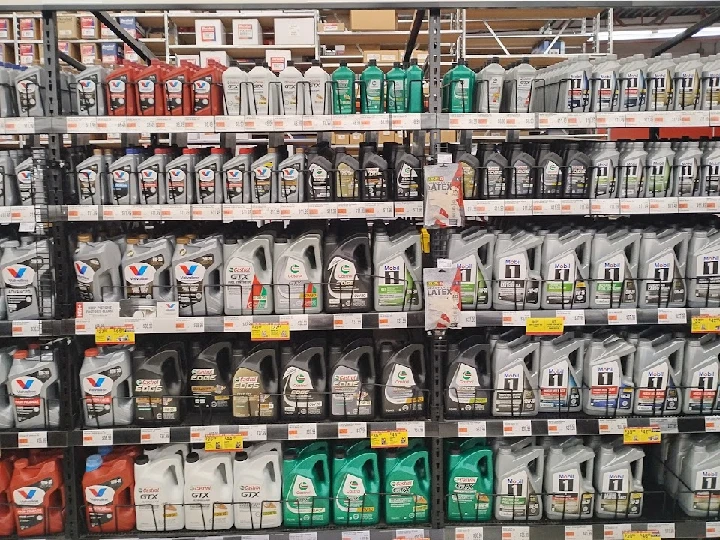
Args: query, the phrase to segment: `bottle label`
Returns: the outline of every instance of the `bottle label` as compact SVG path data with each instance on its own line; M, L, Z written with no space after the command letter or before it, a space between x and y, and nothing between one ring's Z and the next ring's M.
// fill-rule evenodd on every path
M168 194L169 202L174 203L176 202L181 203L187 199L187 164L183 164L179 166L167 170Z
M23 310L32 307L37 308L37 272L42 268L43 262L42 257L33 257L33 258L17 263L5 266L2 270L2 276L5 286L5 300L7 305L8 315L12 314L19 313Z
M16 512L16 516L19 532L34 528L43 526L47 527L46 520L48 512L48 508L44 505L46 494L53 489L54 485L53 478L49 477L41 480L35 483L16 489L12 491L12 502L21 508Z
M177 78L166 80L165 84L166 94L167 94L166 105L168 113L172 115L177 111L182 114L184 103L184 95L183 93L185 81L185 76L177 76Z
M510 256L498 258L497 266L497 275L498 279L497 284L497 299L502 302L511 302L520 306L524 303L534 304L538 303L539 284L537 280L529 279L528 272L528 263L527 254L522 252Z
M283 375L283 411L287 414L311 415L315 416L325 414L324 409L323 393L316 391L310 373L307 371L295 366L289 366L285 371Z
M193 110L195 114L201 113L206 110L210 109L212 105L212 95L211 91L213 83L211 75L207 75L206 77L193 81Z
M638 412L653 412L661 415L663 411L672 412L678 411L679 398L677 388L671 375L671 371L668 362L662 362L661 364L642 371L639 384L637 389L635 407Z
M524 366L524 364L509 367L496 374L495 389L494 409L496 413L514 416L531 412L537 410L537 404L534 390L529 386Z
M88 420L87 425L92 427L103 416L110 416L110 423L117 423L120 419L115 416L114 408L116 404L115 387L115 382L122 377L123 371L121 367L118 366L83 377L82 384L83 397Z
M78 260L74 262L74 266L77 280L77 290L79 295L80 301L87 302L102 301L102 297L106 294L110 295L116 291L112 291L112 286L105 290L100 290L97 300L95 297L95 293L93 285L95 274L101 267L100 259L94 258L83 260Z
M461 362L457 366L455 373L450 383L448 395L451 401L464 405L471 404L483 404L487 402L487 398L481 399L480 396L484 396L485 392L481 391L477 369L474 367ZM479 409L480 412L485 409Z
M103 483L86 487L84 491L85 497L85 501L88 507L88 519L90 527L100 527L116 519L115 512L114 500L116 491L122 488L122 478L117 477Z
M16 421L19 428L23 423L38 419L44 426L49 427L49 420L46 416L50 407L59 407L58 399L50 400L46 397L45 385L49 382L53 375L51 368L45 367L38 370L16 378L12 380L11 389L12 399L15 411Z
M679 303L685 305L685 284L682 275L677 266L674 252L666 253L647 265L645 274L648 278L645 282L645 290L644 303L652 305L664 306L670 303L675 304Z
M377 303L380 308L391 307L402 307L403 310L408 310L410 307L419 303L419 293L410 270L406 265L404 257L399 256L391 259L385 263L378 265L376 272L380 277L375 279L376 287L375 293Z
M153 114L159 114L154 110L157 105L155 97L155 93L157 80L157 75L151 75L146 78L140 79L137 84L140 113L143 114L149 110L153 111Z
M562 360L542 370L540 378L540 411L555 410L565 411L580 407L580 395L576 379L567 360Z
M36 187L34 183L34 174L32 169L16 171L16 176L18 183L18 187L20 196L20 200L23 205L28 204L32 201L35 194Z
M211 198L212 199L221 197L220 195L216 190L217 163L213 163L208 166L199 170L197 173L197 177L199 189L199 196L200 202L207 202L205 199Z
M251 191L251 197L253 202L263 202L262 199L266 197L270 197L272 186L272 168L274 164L272 161L267 161L256 167L252 170L254 182Z
M297 312L303 312L309 308L319 308L318 297L318 287L322 284L311 282L304 262L293 257L288 257L283 274L283 285L276 283L276 285L281 285L274 290L284 305L289 305L289 310Z
M130 164L119 169L116 169L111 172L112 184L112 195L114 200L119 202L129 196L131 187L131 169Z
M80 114L84 113L99 114L98 110L95 110L100 96L99 93L103 91L98 88L98 78L96 74L91 75L80 78L77 82L78 102Z
M538 496L533 486L529 481L527 472L523 470L510 475L503 477L500 484L500 492L498 495L498 513L500 517L508 519L527 519L535 516L539 516L541 512Z
M719 387L720 363L716 360L708 363L701 368L694 370L692 373L689 387L686 390L686 404L688 409L692 412L705 412L717 410L720 405L717 401Z
M208 308L205 305L205 296L209 291L207 290L208 286L205 282L205 278L206 274L215 263L215 254L209 253L175 265L174 272L177 288L178 301L180 305L180 309L192 309L196 304L200 304L200 309L204 311ZM182 257L187 254L185 249L181 248L178 255Z
M324 168L314 163L309 165L308 169L310 177L311 196L311 200L329 200L331 197L331 185L328 171ZM348 166L341 163L338 167L341 185L344 177L343 175L347 176L346 169Z
M574 251L567 255L549 263L546 268L545 299L549 304L555 304L567 307L571 307L578 304L584 304L587 300L586 279L580 274L577 256Z
M678 168L678 177L679 181L678 190L679 196L688 196L695 195L699 190L697 184L699 179L698 171L699 169L697 159L683 159L679 161Z
M122 74L111 79L107 82L109 97L109 105L110 111L124 112L127 108L129 99L127 91L127 84L128 78L126 74Z
M154 281L157 271L165 267L165 258L163 254L158 254L146 259L126 265L123 269L123 276L125 280L126 294L126 298L139 298L152 299ZM128 250L125 256L130 257L134 256L134 251ZM166 291L161 290L160 293L166 293Z
M681 109L694 108L699 92L699 82L700 78L697 70L684 71L676 72L675 76L676 82L676 87L677 103Z
M595 288L595 294L593 300L598 306L616 307L625 304L630 304L635 305L637 301L637 293L635 281L631 276L629 269L629 263L624 255L618 254L603 261L596 266L596 271L593 284Z
M370 384L364 384L358 371L344 366L340 366L335 369L332 376L330 389L331 393L331 410L333 415L340 416L367 416L373 413L372 400L374 385Z
M159 164L154 164L147 168L139 171L140 189L142 200L146 202L146 203L152 200L155 202L158 194L159 186Z
M262 284L256 275L254 262L237 257L232 257L225 265L225 301L228 308L254 314L256 310L264 311L268 309L268 289L269 283Z
M295 167L286 167L280 170L280 183L279 198L280 202L297 202L300 179L300 164Z
M403 163L397 175L397 196L399 200L408 200L420 197L418 178L418 172L407 163Z
M602 484L600 492L600 507L602 512L611 513L614 515L629 515L636 516L640 515L643 496L642 492L630 488L633 479L629 469L619 469L615 471L602 473Z
M234 199L239 198L240 202L243 202L244 180L246 171L244 165L236 168L232 168L225 171L226 177L226 187L228 198L231 203L234 202Z

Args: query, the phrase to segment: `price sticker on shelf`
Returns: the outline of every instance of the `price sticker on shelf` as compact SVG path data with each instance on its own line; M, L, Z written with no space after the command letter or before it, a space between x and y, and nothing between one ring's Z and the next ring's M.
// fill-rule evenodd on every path
M576 419L549 419L547 422L547 426L548 434L552 436L573 436L577 435L577 424Z
M251 341L267 341L290 340L290 326L289 322L271 323L253 322L251 326Z
M216 434L214 435L207 435L205 438L205 444L204 449L207 451L243 451L243 437L238 434Z
M625 532L631 532L631 525L627 523L623 523L621 524L608 524L604 525L604 529L603 540L623 540L623 536Z
M130 324L128 324L121 326L97 326L95 329L95 341L96 345L130 345L135 343L135 336L134 325Z
M484 540L484 534L483 527L455 527L455 540Z
M457 436L460 437L487 437L487 428L486 421L458 421Z
M339 422L337 427L338 431L338 439L362 439L367 438L367 423L363 422Z
M501 536L502 540L529 540L530 536L530 526L503 526L502 529Z
M297 424L288 424L288 440L317 440L317 423L297 423Z
M649 427L626 427L623 432L623 438L624 444L660 444L662 435L659 426L651 426Z
M113 445L113 429L93 429L91 430L83 430L82 441L84 446L109 446Z
M607 312L608 325L637 325L637 310L633 308L629 309L608 309Z
M585 310L581 309L576 310L556 310L555 315L563 319L566 326L585 326Z
M38 320L26 320L22 321L12 321L11 331L12 337L36 337L42 335L42 321Z
M363 329L362 313L355 313L353 314L335 314L333 317L333 327L335 330L350 329Z
M720 416L705 416L705 432L711 433L720 432ZM713 393L714 396L714 390Z
M628 531L623 533L623 540L652 540L661 538L659 534L653 531Z
M170 427L159 427L157 428L141 428L140 435L140 444L170 444Z
M530 317L525 321L526 335L537 336L541 336L562 335L564 331L564 317Z
M720 316L696 316L691 318L691 333L720 333Z
M267 424L261 424L257 425L238 425L238 434L242 436L244 441L263 441L267 440Z
M341 540L370 540L370 533L369 529L364 531L341 531Z
M530 420L503 420L503 436L516 437L526 437L532 435L532 425Z
M190 426L190 443L204 443L206 437L210 435L214 435L219 434L220 430L219 425L215 425L211 426Z
M378 328L407 328L408 324L408 312L390 312L388 313L378 313Z
M531 311L502 311L502 326L526 326L527 319L531 317Z
M18 433L18 448L46 448L48 444L48 435L46 431L33 431L27 432Z
M604 419L598 421L598 429L600 435L612 434L614 435L623 434L625 429L627 426L627 419L623 418L616 419Z
M408 446L409 439L407 430L402 429L393 430L371 431L370 436L371 448L403 448Z
M706 522L705 533L705 538L720 538L720 522Z
M565 540L593 540L593 529L592 525L580 525L578 526L565 526L565 535L564 533Z
M647 526L649 531L658 534L660 538L675 538L676 534L675 527L675 523L648 523Z
M687 324L687 310L684 308L658 308L658 324Z

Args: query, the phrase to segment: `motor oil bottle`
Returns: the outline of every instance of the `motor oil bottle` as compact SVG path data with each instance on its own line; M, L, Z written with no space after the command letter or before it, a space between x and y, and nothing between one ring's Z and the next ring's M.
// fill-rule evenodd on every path
M383 418L406 417L416 417L422 415L426 407L425 391L426 375L425 354L424 347L420 344L401 345L399 348L388 343L383 343L380 347L380 364L382 378L380 382L383 387L380 413Z
M174 454L152 459L147 455L141 455L135 458L134 465L135 488L134 493L136 528L140 531L170 531L179 530L185 528L184 487L183 455Z
M20 205L27 206L35 204L40 204L44 199L45 188L42 174L36 174L39 170L36 166L35 160L32 156L15 164L15 178L18 185L18 189Z
M133 399L135 421L140 424L149 425L155 425L159 423L163 425L179 423L183 415L186 401L180 397L186 395L186 383L187 377L183 365L184 356L182 344L177 343L166 345L148 356L144 350L138 348L132 352L133 378L134 382Z
M480 336L472 336L463 340L458 344L449 344L448 364L446 372L445 413L448 418L474 418L478 416L486 416L490 411L492 392L492 381L490 360L491 352L491 346Z
M129 425L133 420L134 413L131 353L129 349L123 348L117 348L111 351L101 351L96 348L86 349L84 358L79 375L83 396L85 425L89 427L97 427L117 425Z
M269 234L258 234L245 239L227 239L223 247L224 275L223 284L225 315L236 315L271 314L274 306L272 281L273 271L273 258L272 251L274 244L274 237Z
M720 231L714 229L697 229L693 230L689 246L687 262L688 307L720 307Z
M220 115L223 111L222 103L223 99L222 88L221 90L223 66L211 60L205 68L192 72L190 79L193 109L193 115L204 116Z
M647 157L647 180L645 184L644 197L663 197L670 196L676 191L673 183L674 177L672 173L673 165L675 158L675 152L673 151L669 142L658 142L653 144L652 151L649 151Z
M595 491L593 485L595 451L591 448L580 444L567 447L555 446L551 447L547 453L544 475L545 509L548 518L554 520L577 519L587 519L593 517Z
M495 465L495 492L496 496L495 513L495 518L499 520L540 520L543 513L543 501L541 496L544 476L544 448L532 445L514 451L510 446L502 446L497 450Z
M11 536L15 534L15 522L13 518L14 509L11 504L11 494L8 493L8 489L12 475L12 469L15 458L5 458L0 461L0 499L2 506L0 509L0 519L2 519L2 525L0 525L0 534L7 537Z
M597 459L595 468L594 479L596 490L596 516L600 518L637 517L642 514L643 498L644 489L642 484L644 451L634 446L626 446L602 445L597 454Z
M303 75L294 65L293 60L287 60L285 68L279 73L278 78L280 84L281 98L280 102L281 108L280 114L291 115L296 115L311 114L309 111L311 98L310 95L310 83L306 81Z
M683 414L707 414L720 408L718 401L718 394L720 371L720 341L714 336L709 334L703 336L686 338L681 387L683 388L682 409Z
M219 530L230 529L234 523L234 517L232 504L233 498L233 474L230 453L223 453L209 454L202 457L196 452L190 452L185 459L184 471L185 479L184 494L185 528L189 530Z
M53 353L35 355L29 358L27 350L18 350L13 353L13 360L8 374L8 378L16 429L49 428L55 428L59 426L60 401L59 394L59 370Z
M539 412L580 412L582 408L580 391L582 387L583 373L583 364L585 352L585 340L569 332L555 338L542 339L540 343L540 391Z
M712 55L705 59L701 74L701 88L699 108L705 110L717 110L720 106L720 57L717 55Z
M705 150L701 159L700 188L700 196L720 195L720 146L715 142L709 142L706 146ZM718 94L720 97L720 88Z
M375 394L376 389L375 356L374 347L371 341L361 338L346 344L331 344L329 348L330 409L331 419L373 419L375 414Z
M592 75L592 65L589 61L587 55L579 55L576 60L569 66L569 73L564 77L566 80L566 92L561 94L561 103L564 102L566 111L576 113L589 112L590 108L590 78Z
M12 389L9 377L9 373L12 363L13 354L17 349L13 346L0 348L0 428L7 429L14 427L14 416L11 398ZM2 469L2 463L0 460L0 479L4 471ZM0 511L0 517L2 517L2 511Z
M346 61L341 61L339 66L332 74L332 110L333 114L354 114L356 110L356 101L355 74L348 66Z
M589 274L593 233L567 227L545 235L544 242L542 246L542 274L543 283L541 299L541 308L546 309L583 309L589 307L589 300L587 292L587 281Z
M210 155L198 162L195 166L195 192L197 195L197 202L202 203L219 203L223 202L222 175L223 166L226 160L226 153L224 148L211 148Z
M259 115L278 114L274 109L275 100L272 96L278 91L276 87L278 83L276 75L268 69L267 65L258 60L255 66L247 73L247 82L251 89L253 96L248 96L249 100L249 110L243 114L255 115Z
M103 459L99 454L92 454L86 460L85 472L82 479L82 484L84 495L86 520L89 532L126 532L135 529L135 511L133 505L134 476L132 458Z
M698 141L684 143L682 148L675 154L675 159L672 171L673 178L672 185L674 190L672 196L694 196L701 193L701 161L703 157L703 151L700 149Z
M673 85L675 74L676 65L672 57L672 53L663 53L658 56L648 61L646 72L647 98L647 109L653 111L663 111L671 109L671 100L673 93Z
M241 422L251 418L261 418L272 422L276 421L279 415L279 389L278 352L276 347L268 344L259 344L246 353L243 349L233 348L231 373L232 377L232 414L234 418Z
M248 96L248 92L254 92L248 83L248 75L240 69L237 63L233 61L230 66L222 73L222 85L224 96L224 102L225 114L230 115L234 115L247 114L243 111L249 111Z
M195 202L195 165L198 159L199 151L197 148L183 148L182 155L169 162L166 166L166 185L165 190L169 204L186 204Z
M701 76L704 64L700 57L700 53L690 53L684 60L678 62L675 69L673 99L673 110L691 110L699 108L698 100L699 101L701 85Z
M645 99L646 95L646 86L645 73L646 61L643 54L636 54L626 60L628 61L620 65L618 76L620 83L619 110L622 112L635 112L644 110Z
M241 203L249 203L251 200L250 177L253 159L253 148L239 148L237 156L229 160L224 164L222 169L223 179L223 202L232 204Z
M322 234L310 231L303 234L293 239L281 238L276 239L273 250L273 273L275 312L279 314L294 313L321 313L323 304L322 279L323 270L322 251Z
M534 416L538 414L539 394L538 376L539 366L539 353L540 343L536 341L531 341L525 335L511 341L498 340L492 353L493 372L495 376L492 412L493 416Z
M274 528L282 525L282 491L281 487L282 475L281 461L282 453L281 445L277 443L262 443L253 445L246 450L235 453L233 464L233 498L234 522L235 528L243 530L252 529Z
M621 153L619 158L618 185L617 191L620 198L633 198L642 196L645 192L645 184L646 180L645 175L648 153L644 150L642 142L633 141L628 143L625 150Z
M295 346L283 346L280 350L280 365L282 401L282 419L327 419L327 368L325 344L324 339L311 339Z
M422 278L422 256L420 236L416 228L406 229L390 236L386 230L375 227L373 242L373 259L375 277L373 294L375 311L415 311L423 309Z
M115 242L109 240L97 242L93 242L92 235L88 234L79 234L78 241L73 257L76 276L78 297L81 302L104 302L119 301L122 297L122 284L119 270L122 256L119 248Z
M17 533L19 537L55 535L63 532L66 510L65 488L63 481L62 461L58 459L49 459L32 465L27 458L21 458L14 461L12 475L7 491L12 504L11 506Z
M74 104L74 108L79 116L102 116L106 115L105 96L104 88L108 71L104 66L87 66L83 71L73 76L73 82L75 89L73 98Z
M344 445L336 445L333 452L331 496L334 500L333 515L333 522L337 525L373 525L379 523L380 509L381 478L378 463L378 453L370 448L369 441L363 440L348 446Z
M326 526L330 523L330 490L331 480L329 468L329 452L328 443L324 441L311 443L302 446L286 448L283 455L282 474L283 526L293 528L310 528Z
M593 166L592 161L589 156L579 150L576 143L568 143L563 176L563 195L567 198L585 198L589 196L589 190L590 184L589 180L591 171Z
M480 173L480 192L481 198L496 199L505 197L507 171L509 171L507 158L500 152L499 146L493 145L482 157Z
M338 237L337 233L331 232L325 236L324 245L324 272L323 280L325 289L324 296L326 313L347 312L362 312L371 311L373 302L372 297L372 269L370 240L366 230L357 229L357 231L349 230L342 236Z
M655 338L649 337L641 337L636 346L636 355L634 365L634 383L635 389L634 414L652 416L677 414L681 407L681 399L680 390L685 348L685 338L674 338L667 334Z
M275 184L273 187L273 193L277 195L277 201L284 203L292 203L303 202L305 199L304 193L305 189L305 157L303 149L299 147L295 149L295 154L282 161L278 166L278 172L273 177Z
M360 105L361 113L379 113L383 112L383 106L385 102L386 85L385 80L385 74L377 66L377 60L371 59L366 67L360 75Z
M492 308L492 267L494 259L495 235L479 227L474 227L450 234L448 245L448 257L459 270L461 278L461 309L473 311Z
M40 117L45 115L44 107L46 90L48 88L46 71L41 65L33 65L15 73L14 82L18 107L18 112L20 117Z
M537 162L537 173L541 176L538 183L539 197L553 198L558 197L562 194L563 186L563 160L559 155L551 151L549 143L540 143L540 151Z
M689 453L691 447L697 444L703 444L703 439L707 440L709 438L707 434L694 434L682 433L661 443L660 447L660 451L650 455L655 459L659 459L664 465L657 468L654 480L659 484L664 485L665 490L673 499L677 499L678 494L681 483L680 477L683 463Z
M495 245L494 258L493 307L497 309L538 309L540 305L540 297L539 292L541 276L541 248L543 241L543 237L534 233L525 231L514 231L498 234Z
M252 163L250 169L250 202L255 203L264 203L277 202L279 197L277 192L272 191L277 184L276 178L277 174L278 155L275 148L270 147L267 154Z
M609 54L594 64L590 76L591 93L590 102L590 110L597 112L609 112L617 110L618 104L618 70L620 65L617 61L617 55Z
M123 277L125 282L124 293L125 298L131 298L154 299L164 301L171 301L175 299L175 292L170 280L170 272L173 250L170 240L166 237L150 240L130 236L127 240L127 246L122 259Z
M531 198L534 192L534 175L533 171L536 164L535 159L530 155L522 150L522 146L518 144L511 145L512 152L509 160L510 176L507 180L508 183L506 191L511 198Z
M140 162L137 168L138 173L139 191L140 204L167 204L167 165L171 158L172 152L170 148L156 147L153 156Z
M461 444L452 443L446 447L447 465L447 520L452 521L468 521L473 522L486 521L492 518L492 508L494 473L492 449L485 446L485 439L469 439Z
M499 113L504 83L505 74L505 70L499 62L499 58L494 57L486 66L477 73L475 77L476 98L476 110L480 113Z
M395 200L400 201L420 200L422 198L423 182L423 176L422 163L420 158L408 152L399 150L396 155L393 167L394 184L392 188Z
M180 305L179 312L181 316L194 316L217 315L223 314L223 293L221 284L221 276L223 261L221 239L217 237L211 237L200 240L191 239L187 237L178 237L172 261L177 290L177 297Z
M634 394L633 381L634 366L636 347L618 336L611 335L604 338L602 336L591 339L587 345L587 349L583 371L583 411L587 414L595 416L628 416L633 409L633 398Z
M592 241L592 257L590 265L590 307L594 309L621 308L631 308L637 306L637 282L641 232L634 230L610 227L595 232Z
M189 385L195 408L204 409L208 408L219 411L226 411L230 410L232 346L229 341L219 341L208 345L203 348L199 343L195 342L191 345L192 362L190 372Z
M140 70L137 76L136 83L136 95L137 101L136 110L139 115L163 115L165 110L164 106L165 76L168 66L162 62L153 59L150 65Z
M391 188L391 184L387 161L370 149L367 149L363 154L360 161L362 184L362 199L375 201L382 200L388 200Z
M169 67L164 74L164 114L172 116L187 116L192 115L192 107L193 107L190 81L194 73L199 68L192 63L185 61L181 61L177 67Z
M405 81L407 108L407 113L420 113L424 111L423 84L424 74L422 68L418 66L418 58L412 58L409 65L405 70Z
M701 443L697 443L688 448L688 453L682 464L680 478L683 485L679 491L678 502L681 509L689 516L699 518L717 514L720 509L720 487L718 483L720 476L720 443L716 440L706 440Z
M455 157L454 162L460 164L462 171L463 199L478 199L481 192L480 177L478 173L481 164L478 158L468 152L463 151Z
M331 155L322 155L318 152L318 148L311 148L307 158L307 174L305 175L307 199L311 201L331 201L334 195L333 190L336 181L341 182L341 175L347 177L353 169L357 183L354 187L359 201L360 190L359 183L359 165L357 161L349 156L342 157L340 148L337 152L337 175L333 169L333 163L336 159Z
M50 293L52 289L53 271L51 264L50 244L48 240L39 241L21 246L18 241L9 241L4 243L0 263L0 271L5 288L4 293L8 320L19 320L51 318L54 311L54 296Z
M327 115L332 114L332 92L331 75L324 70L320 61L315 59L311 61L311 67L305 72L304 77L309 84L310 100L302 114L315 115Z
M402 524L407 523L414 524L426 522L429 518L430 506L430 480L429 455L422 439L411 439L407 448L397 450L393 449L386 452L384 462L384 484L383 491L385 495L385 520L387 524Z
M137 101L136 94L138 71L136 65L128 65L116 68L107 74L106 81L106 95L107 111L109 115L118 116L137 115Z
M2 151L0 154L0 202L5 206L17 205L19 199L18 184L15 174L15 163L9 151Z
M393 62L393 68L385 75L386 81L386 98L385 111L391 114L396 113L403 113L407 112L407 90L405 85L406 81L406 73L400 62Z
M639 307L643 308L676 307L684 307L686 302L685 270L691 233L689 230L665 229L651 229L643 231L640 245L639 268L639 275L641 290L639 301Z
M522 113L529 112L531 92L536 75L536 70L529 62L528 58L523 58L522 62L506 72L506 81L504 84L504 92L503 101L501 104L501 111L509 112ZM587 99L587 89L585 92L585 99Z
M336 200L341 201L349 201L347 200L359 201L361 197L360 178L360 162L353 156L349 155L344 147L337 147L334 162L334 168L336 169L334 191ZM328 198L331 193L330 187L321 175L321 181L317 189L313 189L311 193L312 200L322 200Z
M475 92L475 73L467 66L467 62L463 59L459 59L457 65L446 74L447 80L443 79L443 85L442 90L443 96L443 112L458 113L468 113L473 112L473 99Z

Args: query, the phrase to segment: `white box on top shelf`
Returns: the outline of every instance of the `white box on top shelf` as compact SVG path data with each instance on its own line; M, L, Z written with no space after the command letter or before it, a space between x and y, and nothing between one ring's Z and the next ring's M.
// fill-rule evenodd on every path
M290 50L266 50L266 60L268 63L271 70L275 72L279 72L283 70L287 65L287 61L292 59L292 54Z
M200 51L200 67L207 67L209 59L223 65L229 66L231 59L225 51Z
M263 42L262 28L258 19L234 19L232 23L233 45L261 45Z
M314 18L275 18L274 22L275 44L284 46L293 45L314 45L316 32Z
M200 18L195 21L196 45L203 46L224 45L226 44L225 35L225 29L222 20L218 19L206 19Z

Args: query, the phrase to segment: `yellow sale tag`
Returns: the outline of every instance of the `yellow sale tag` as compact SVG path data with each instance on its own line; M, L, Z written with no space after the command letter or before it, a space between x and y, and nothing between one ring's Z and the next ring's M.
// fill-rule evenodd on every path
M627 531L623 533L623 540L650 540L659 539L660 535L655 532L651 531Z
M526 335L561 335L564 330L564 318L560 317L530 317L526 319Z
M243 437L240 435L226 435L219 434L215 435L206 435L205 440L205 451L239 451L243 450Z
M714 316L696 316L691 318L691 333L720 333L720 317Z
M290 329L288 321L283 323L252 323L251 328L251 341L265 341L288 340L290 339Z
M95 343L98 345L127 345L135 343L135 334L133 324L128 324L123 326L100 326L95 328Z
M659 427L655 426L651 427L626 427L623 434L624 444L659 444L661 441L661 432Z
M370 436L371 448L402 448L408 446L408 437L406 429L399 429L395 430L371 431Z

